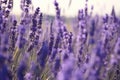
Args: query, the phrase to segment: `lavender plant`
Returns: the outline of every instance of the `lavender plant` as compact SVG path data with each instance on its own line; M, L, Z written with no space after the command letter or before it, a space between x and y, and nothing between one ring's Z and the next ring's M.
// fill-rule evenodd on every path
M32 0L22 0L20 5L22 12L19 21L17 16L11 13L13 6L13 0L0 0L0 80L120 80L120 62L119 64L120 58L120 18L116 15L114 7L112 9L111 14L107 14L103 17L99 16L92 16L93 6L92 6L90 14L88 11L89 10L88 5L89 1L86 0L85 7L86 8L78 10L78 15L79 16L75 17L76 23L71 22L71 27L66 25L68 24L61 15L61 10L59 6L59 3L55 0L53 4L55 6L56 14L53 19L49 19L49 20L45 18L45 14L41 11L40 7L33 9ZM70 7L72 0L70 0L68 7ZM69 28L73 29L71 32ZM51 18L48 15L47 18Z

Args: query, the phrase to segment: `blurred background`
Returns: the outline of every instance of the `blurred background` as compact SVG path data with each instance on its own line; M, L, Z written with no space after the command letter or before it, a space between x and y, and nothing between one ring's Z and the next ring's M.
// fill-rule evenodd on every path
M91 10L91 6L94 6L93 15L99 14L97 15L103 15L107 13L110 14L111 10L114 5L116 13L118 16L120 12L120 4L119 6L120 0L88 0L88 6L89 10L88 8L89 12ZM87 0L57 0L58 3L59 1L59 5L61 9L61 15L68 17L73 17L77 15L79 9L83 9L85 6L85 1ZM51 15L55 15L54 0L32 0L32 2L35 10L36 7L40 7L41 11L46 14ZM14 0L14 7L12 13L17 15L21 14L20 5L20 1L22 0Z

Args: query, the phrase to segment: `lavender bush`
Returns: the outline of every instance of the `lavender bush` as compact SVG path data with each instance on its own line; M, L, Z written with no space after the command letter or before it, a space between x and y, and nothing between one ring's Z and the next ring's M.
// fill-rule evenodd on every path
M32 0L21 0L21 4L20 6L22 11L20 21L17 16L11 14L13 6L13 0L0 0L0 80L120 80L120 62L119 64L120 58L120 19L115 13L114 7L113 7L110 15L108 14L102 17L100 16L92 16L93 6L91 7L91 11L92 12L88 13L88 6L87 8L88 1L86 0L85 8L78 10L78 15L75 19L71 19L71 23L67 24L64 20L66 18L61 17L61 10L57 1L55 0L53 5L55 6L56 16L52 18L49 16L45 16L41 11L39 7L34 11L32 7ZM70 5L72 1L69 2L69 7Z

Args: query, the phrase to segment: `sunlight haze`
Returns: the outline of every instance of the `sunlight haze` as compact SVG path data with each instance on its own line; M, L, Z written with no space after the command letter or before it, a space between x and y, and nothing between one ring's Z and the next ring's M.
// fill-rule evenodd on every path
M92 4L94 7L93 14L97 14L96 13L100 15L103 15L107 13L110 13L113 5L114 5L116 13L119 14L120 12L120 4L119 6L120 0L88 0L88 5L89 11L90 11ZM69 0L57 0L58 3L59 1L59 5L61 9L61 15L68 16L76 16L79 9L81 9L85 7L85 0L72 0L72 2L69 8ZM43 13L51 15L55 15L54 0L32 0L32 2L34 6L34 11L36 7L40 7L40 8ZM14 4L13 13L15 14L19 14L21 13L20 6L20 0L14 0Z

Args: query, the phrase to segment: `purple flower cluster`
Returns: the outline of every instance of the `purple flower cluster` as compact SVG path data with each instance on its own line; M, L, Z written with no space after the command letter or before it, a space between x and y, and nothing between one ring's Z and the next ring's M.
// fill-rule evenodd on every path
M13 0L1 0L0 3L0 80L120 80L120 62L119 64L120 58L120 18L116 14L113 6L110 16L109 13L102 17L98 16L92 16L93 6L91 9L91 13L88 12L89 8L88 7L88 0L86 0L85 8L78 10L78 16L71 20L72 22L75 18L75 23L71 22L71 26L67 26L66 22L61 15L61 10L59 6L59 3L55 0L53 5L55 6L56 14L53 18L47 16L47 20L45 15L44 15L39 7L34 11L32 7L32 0L21 0L21 5L20 5L22 12L21 16L19 21L17 16L11 14L13 6ZM32 10L35 13L31 13ZM72 28L72 30L69 29Z

